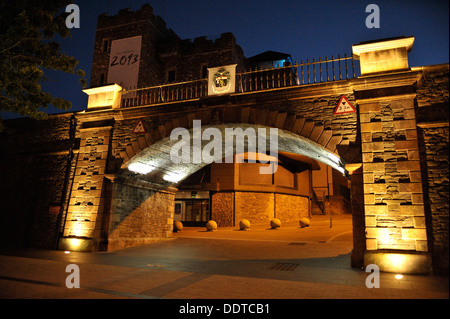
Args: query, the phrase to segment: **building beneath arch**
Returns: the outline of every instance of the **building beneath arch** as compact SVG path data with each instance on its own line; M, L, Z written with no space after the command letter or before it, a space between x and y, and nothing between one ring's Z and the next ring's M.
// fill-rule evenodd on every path
M147 4L137 11L122 10L115 16L100 16L98 21L90 88L84 91L90 96L87 108L81 112L52 115L43 122L23 118L5 121L5 131L0 134L0 157L1 239L3 245L30 246L50 249L93 250L108 250L145 244L172 236L174 218L196 223L212 218L220 225L229 226L244 217L258 223L274 217L290 220L324 211L352 213L354 245L350 262L354 268L376 263L381 270L408 273L448 273L448 65L409 67L407 54L412 48L415 37L401 37L357 44L352 47L352 54L305 63L252 69L232 34L224 32L219 39L211 40L201 37L192 41L180 39ZM270 128L278 130L277 173L264 175L258 174L258 169L266 163L252 163L252 152L233 149L233 156L243 156L243 162L219 163L189 162L176 164L169 156L175 141L169 138L176 127L194 133L196 119L201 121L201 129L216 128L226 137L226 128ZM273 156L267 147L263 155ZM211 95L210 85L216 86Z

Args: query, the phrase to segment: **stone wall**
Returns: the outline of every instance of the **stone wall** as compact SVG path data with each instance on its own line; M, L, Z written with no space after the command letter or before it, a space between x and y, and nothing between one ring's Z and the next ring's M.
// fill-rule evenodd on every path
M0 246L28 246L49 249L57 248L57 241L67 205L68 196L67 191L76 161L76 154L77 142L75 138L76 121L70 113L65 115L51 116L46 120L39 121L25 118L4 121L5 129L0 134L0 200L2 204L0 215Z
M218 192L211 195L211 219L217 222L219 227L229 227L238 225L241 219L247 219L253 224L268 224L272 218L279 218L282 222L297 221L300 217L309 217L309 201L307 197L284 194L280 194L257 192Z
M236 71L242 73L245 69L245 59L242 49L236 44L236 40L233 34L229 33L223 33L219 38L214 40L206 39L206 37L199 37L193 40L195 41L175 39L171 41L165 41L159 48L159 58L161 59L164 70L174 70L176 75L175 82L179 82L206 78L209 74L203 74L203 67L208 68L232 64L238 64Z
M273 217L274 219L274 194L272 193L241 192L235 192L235 220L238 225L240 220L245 219L249 220L251 224L268 224Z
M417 86L417 96L416 115L418 126L418 132L422 177L424 188L424 203L427 219L428 237L433 259L433 271L437 274L448 276L449 266L449 154L449 143L449 64L421 67L422 76Z
M218 227L227 227L234 226L234 192L219 192L217 193L213 193L211 197L211 219L217 222Z
M58 234L64 210L65 195L64 190L67 184L67 173L70 169L71 161L71 154L65 154L57 155L41 154L36 156L26 155L16 155L13 160L6 161L6 157L0 160L0 199L2 203L2 211L0 215L0 239L3 245L12 246L28 246L51 249L56 248Z
M111 212L109 225L108 250L112 250L151 243L158 240L172 237L175 192L156 192L153 190L134 185L130 185L119 181L113 183L113 193L111 207Z
M334 195L329 197L325 203L326 214L339 215L344 214L351 213L350 201L345 197L341 195Z
M422 125L419 131L424 150L422 165L425 194L424 195L425 208L430 211L431 215L428 219L430 232L429 237L430 245L432 248L434 263L434 269L435 273L448 275L449 263L449 148L449 128L448 123L429 125Z
M440 65L425 66L420 68L421 72L421 78L416 90L417 95L416 99L418 108L423 108L428 106L437 105L448 104L449 100L449 64L442 64ZM442 111L448 111L448 108L443 108ZM420 122L423 120L419 118L418 121ZM443 120L442 116L439 120Z
M291 195L283 194L275 194L275 216L273 217L280 219L281 222L298 221L302 217L309 217L309 200L307 197Z

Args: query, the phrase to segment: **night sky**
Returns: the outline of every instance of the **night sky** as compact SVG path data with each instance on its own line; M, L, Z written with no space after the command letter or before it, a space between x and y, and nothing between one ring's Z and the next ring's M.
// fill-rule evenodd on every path
M197 0L193 1L179 0L150 1L142 0L73 0L79 6L81 15L80 29L72 29L72 37L62 41L63 51L77 58L80 62L79 67L86 71L89 86L90 75L97 19L98 14L107 12L111 15L115 15L119 9L128 7L134 11L140 8L142 4L149 3L154 9L154 14L162 17L166 22L166 26L174 31L181 39L193 39L200 36L206 36L211 39L219 37L221 33L232 32L247 57L270 50L288 53L297 61L334 55L351 54L351 45L366 41L401 36L414 36L415 40L412 51L409 55L409 63L411 67L437 64L449 62L449 0L406 0L402 1L390 0L372 0L368 1L344 0L333 1L315 0L282 0L278 1L254 0L229 0L225 1ZM73 106L70 111L77 111L85 109L87 104L87 96L83 91L76 75L53 72L48 72L49 81L42 86L55 96L62 97L72 102ZM367 4L376 3L380 9L380 29L368 29L365 22L368 15L365 11ZM47 113L58 113L54 108L48 108Z

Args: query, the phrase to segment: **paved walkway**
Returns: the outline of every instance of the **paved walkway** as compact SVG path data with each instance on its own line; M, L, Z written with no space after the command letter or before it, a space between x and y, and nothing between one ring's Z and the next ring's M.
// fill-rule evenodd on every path
M448 278L406 275L400 280L395 279L394 274L380 273L380 288L367 288L365 284L368 273L363 270L350 268L350 254L352 247L351 226L348 216L335 216L330 229L329 217L314 216L310 227L301 229L295 224L284 225L278 230L271 230L264 226L252 226L249 231L239 231L235 228L222 228L214 232L207 232L202 228L185 228L171 239L144 246L109 252L88 253L74 252L67 254L61 251L25 250L13 252L3 252L0 256L0 298L7 299L49 298L54 299L153 299L157 298L170 299L342 299L448 299ZM66 266L70 264L77 264L80 270L80 289L66 287Z

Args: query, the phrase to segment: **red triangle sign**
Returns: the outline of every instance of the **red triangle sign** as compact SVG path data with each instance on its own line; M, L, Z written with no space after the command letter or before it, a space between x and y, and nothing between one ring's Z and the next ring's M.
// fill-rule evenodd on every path
M339 114L352 113L357 111L344 95L342 95L336 108L335 109L333 114Z
M146 133L145 127L144 126L142 120L140 120L135 127L132 132L135 133Z

